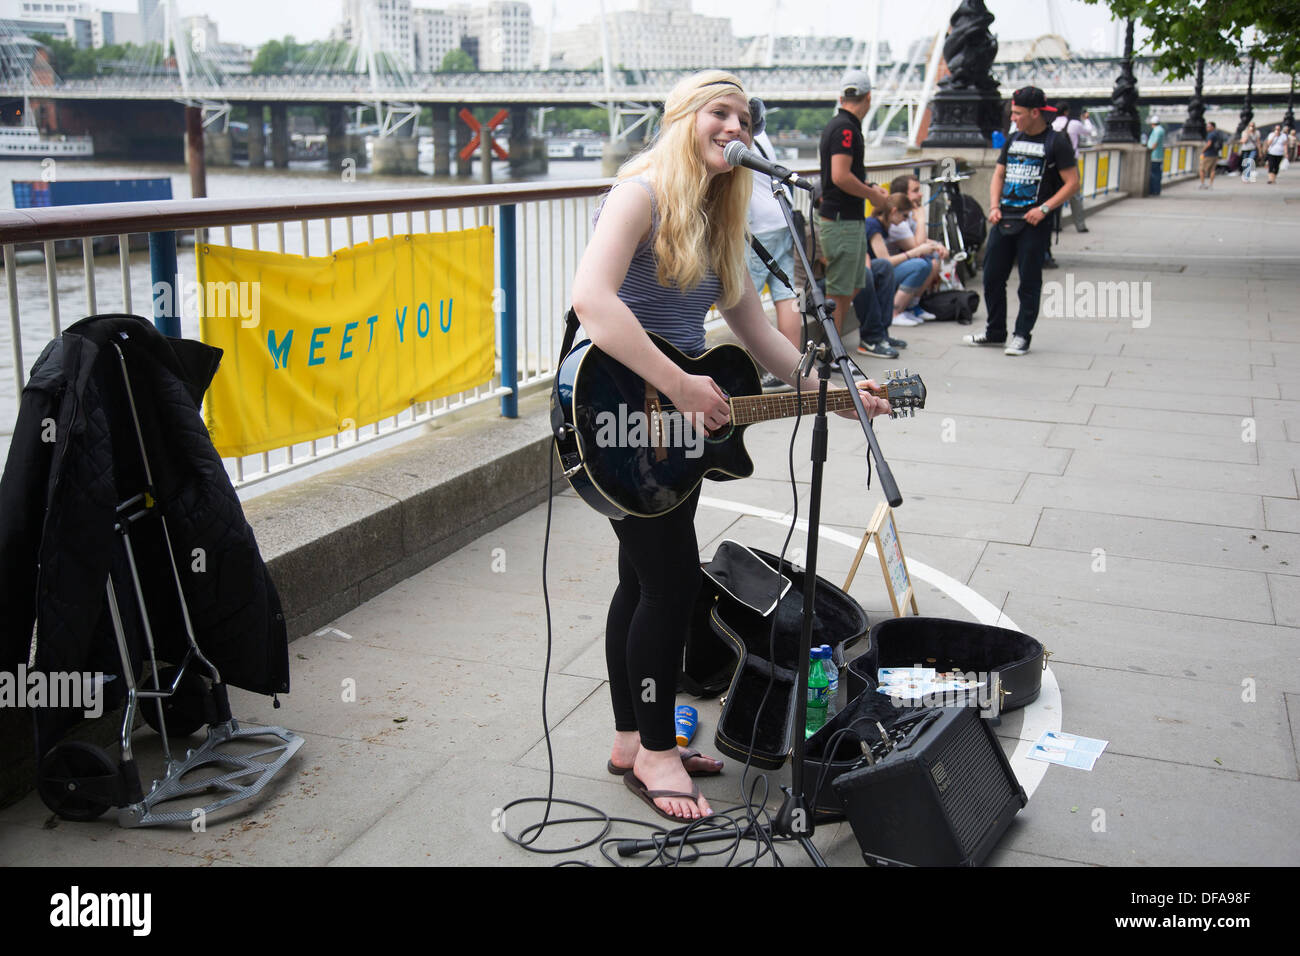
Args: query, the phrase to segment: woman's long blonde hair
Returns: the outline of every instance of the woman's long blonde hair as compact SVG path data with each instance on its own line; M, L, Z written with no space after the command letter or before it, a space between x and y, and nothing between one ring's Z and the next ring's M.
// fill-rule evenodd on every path
M697 147L695 114L714 99L732 94L749 99L738 79L730 73L714 70L697 73L678 82L666 99L661 126L650 147L624 164L619 171L620 180L654 169L653 183L660 221L654 241L659 283L689 291L699 286L710 266L721 282L722 290L718 304L724 308L735 304L742 294L746 272L747 214L752 186L750 172L742 166L710 179Z

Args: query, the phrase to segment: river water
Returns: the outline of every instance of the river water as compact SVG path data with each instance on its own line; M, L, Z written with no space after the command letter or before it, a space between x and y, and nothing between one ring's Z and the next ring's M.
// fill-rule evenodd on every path
M337 195L359 190L406 190L430 187L478 185L480 180L426 176L380 176L358 170L353 181L344 181L339 172L318 163L291 163L289 168L210 167L207 171L207 194L213 199L250 199ZM543 328L540 316L564 313L563 292L569 277L552 276L548 262L574 264L585 239L585 230L553 208L543 208L524 232L530 286L520 292ZM53 334L46 274L40 253L20 253L17 277L23 366L29 369ZM54 172L60 180L170 177L174 198L190 198L189 174L183 164L58 160ZM17 385L13 371L8 295L0 294L0 461L4 460L17 409ZM65 328L89 313L82 260L80 256L56 260L60 326ZM124 307L117 253L95 257L95 280L97 312L118 311ZM14 209L12 183L17 180L40 180L44 171L40 161L10 160L0 162L0 209ZM149 257L147 251L131 253L132 312L147 316L151 314ZM600 161L553 161L542 181L575 181L601 178ZM325 225L318 220L309 225L308 253L325 255ZM285 252L302 254L304 241L299 223L285 224ZM194 279L193 245L183 245L178 251L178 265L183 278ZM276 227L264 224L259 231L261 249L278 250ZM332 223L332 243L334 250L348 244L342 219ZM188 337L198 337L197 315L182 315L182 333ZM506 162L494 164L494 184L524 181L511 179ZM534 354L555 344L549 335L534 336L528 350ZM450 212L445 229L476 226L472 215L462 219ZM370 239L365 219L354 220L354 243ZM250 228L235 228L234 245L250 246ZM381 218L374 223L375 237L387 235L387 225ZM406 232L405 216L398 216L394 225L396 233ZM416 215L412 224L415 232L424 231L423 215ZM431 226L436 231L443 228L439 214L434 212ZM220 230L214 231L213 242L225 242Z

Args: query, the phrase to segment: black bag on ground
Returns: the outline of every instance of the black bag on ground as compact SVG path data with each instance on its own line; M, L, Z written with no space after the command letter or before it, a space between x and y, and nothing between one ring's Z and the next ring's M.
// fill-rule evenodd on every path
M958 227L961 232L963 242L967 250L972 253L982 245L987 236L987 220L983 209L975 198L962 193L958 214Z
M971 290L942 290L923 295L920 301L921 308L934 314L936 320L954 320L963 325L971 324L979 305L979 294Z

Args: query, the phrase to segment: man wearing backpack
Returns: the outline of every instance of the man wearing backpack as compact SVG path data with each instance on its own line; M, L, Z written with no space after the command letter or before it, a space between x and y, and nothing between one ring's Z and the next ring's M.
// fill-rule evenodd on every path
M988 316L986 332L964 336L965 343L976 346L1005 346L1005 355L1026 355L1040 307L1043 260L1050 243L1050 215L1073 195L1080 184L1074 152L1067 136L1050 129L1043 113L1046 103L1042 89L1026 87L1013 92L1011 116L1018 130L1006 140L991 183L989 221L991 226L984 266L984 290ZM1006 284L1014 263L1019 268L1019 310L1012 336L1008 342Z

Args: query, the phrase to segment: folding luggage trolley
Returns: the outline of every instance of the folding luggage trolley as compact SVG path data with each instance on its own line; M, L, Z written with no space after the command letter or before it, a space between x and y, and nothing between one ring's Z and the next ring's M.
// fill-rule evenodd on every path
M120 737L120 759L116 765L101 747L71 739L56 743L41 759L38 771L38 793L47 806L62 818L81 821L94 820L112 807L118 808L118 823L126 828L188 822L258 794L302 746L303 738L280 726L244 726L231 715L227 689L218 670L198 647L165 518L155 498L154 482L125 357L118 343L114 343L146 489L117 504L114 530L121 542L139 612L144 646L151 672L151 687L138 686L135 666L111 569L106 581L106 598L127 692ZM138 523L154 517L159 522L188 646L178 665L160 668L132 534ZM146 702L140 715L161 736L166 772L143 794L131 740L132 727L140 701ZM168 735L187 736L207 724L207 740L196 750L187 750L183 759L172 755ZM210 792L214 799L200 807L163 808L159 805L195 798ZM233 744L267 737L266 746L247 750ZM195 773L203 768L217 768L215 774Z

